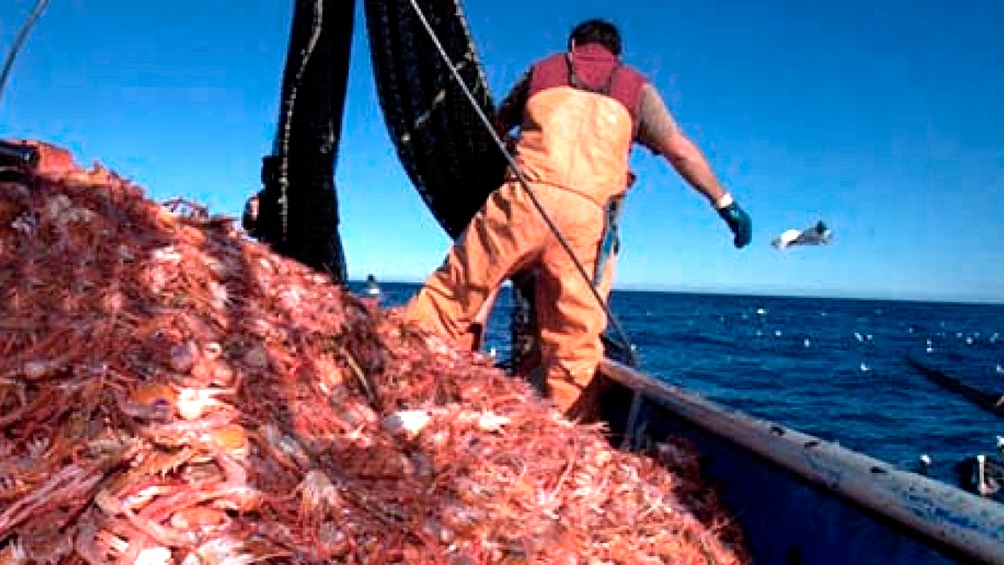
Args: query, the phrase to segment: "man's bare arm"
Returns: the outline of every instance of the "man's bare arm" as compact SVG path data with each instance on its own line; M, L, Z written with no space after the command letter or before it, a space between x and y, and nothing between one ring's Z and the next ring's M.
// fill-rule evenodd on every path
M681 131L662 98L651 84L647 84L643 87L639 108L639 127L637 135L638 141L655 153L663 156L670 164L693 188L701 193L714 205L720 203L727 193L721 186L704 155L696 145Z
M703 153L677 126L661 97L651 85L646 85L643 90L639 111L639 125L637 135L637 140L654 152L663 156L680 175L687 181L689 185L706 197L729 227L735 236L734 243L737 248L741 248L749 244L752 236L751 220L744 210L734 201L732 196L722 187Z
M703 194L717 209L727 205L727 192L721 186L708 161L702 152L687 136L678 130L666 137L658 150L682 177L694 188Z

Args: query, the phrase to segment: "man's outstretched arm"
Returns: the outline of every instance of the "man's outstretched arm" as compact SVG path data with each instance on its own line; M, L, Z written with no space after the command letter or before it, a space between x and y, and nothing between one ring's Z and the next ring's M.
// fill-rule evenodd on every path
M692 188L704 195L731 229L735 237L734 243L737 248L743 247L751 241L751 222L749 217L734 201L732 197L720 184L707 159L701 151L679 128L662 99L651 85L647 85L642 93L639 115L638 141L654 152L664 157Z
M721 186L708 161L699 148L681 131L677 129L663 140L659 152L684 179L695 189L701 193L717 208L717 204L727 197L727 191Z

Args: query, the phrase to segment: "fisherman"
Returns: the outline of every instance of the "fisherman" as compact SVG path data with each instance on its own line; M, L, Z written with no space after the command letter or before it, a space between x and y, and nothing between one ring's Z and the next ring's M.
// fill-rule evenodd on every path
M545 392L568 417L579 419L593 410L592 393L584 394L603 355L601 336L608 319L589 286L593 284L604 301L612 288L613 254L604 254L600 244L611 230L609 209L618 207L632 180L628 160L633 141L662 156L698 192L704 195L734 234L734 246L742 249L751 239L751 219L720 184L700 149L680 130L657 91L641 73L621 61L622 43L617 27L605 20L588 20L576 26L570 34L567 51L544 58L530 68L499 107L497 128L502 137L519 126L514 159L530 186L524 186L511 169L504 184L493 193L449 251L444 261L404 309L405 318L463 344L480 310L506 279L519 272L536 271L535 293ZM595 280L583 280L575 261L593 276ZM533 203L534 197L540 202L553 228ZM562 239L574 253L574 259L565 248Z

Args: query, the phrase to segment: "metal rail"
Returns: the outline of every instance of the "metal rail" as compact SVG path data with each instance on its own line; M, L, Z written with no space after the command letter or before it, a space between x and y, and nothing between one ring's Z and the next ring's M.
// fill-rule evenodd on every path
M932 479L901 470L885 462L803 433L723 407L662 382L649 375L609 360L601 362L600 372L611 380L644 397L646 401L659 405L688 424L719 438L855 506L901 527L932 546L947 548L952 552L983 563L1004 563L1004 506ZM624 434L632 434L634 430L628 428Z

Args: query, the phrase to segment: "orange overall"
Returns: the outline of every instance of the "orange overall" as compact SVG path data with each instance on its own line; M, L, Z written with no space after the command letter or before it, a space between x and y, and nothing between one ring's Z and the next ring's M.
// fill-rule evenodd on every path
M600 46L586 44L570 54L553 55L532 67L515 160L544 210L587 273L590 281L580 274L572 258L536 208L527 190L516 180L508 181L490 195L489 199L454 244L441 267L435 271L405 309L405 318L461 342L485 303L508 277L532 267L538 271L535 292L546 391L562 411L568 413L591 381L603 353L600 337L607 323L605 312L590 289L605 225L605 206L628 189L628 160L634 133L634 105L644 79ZM611 256L596 287L605 302L612 286L614 263Z

